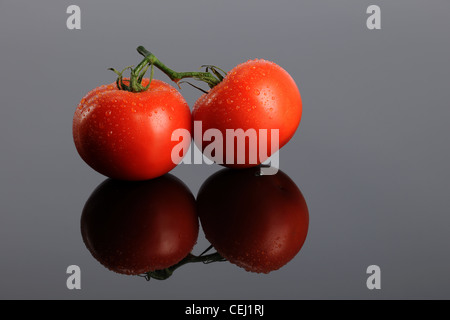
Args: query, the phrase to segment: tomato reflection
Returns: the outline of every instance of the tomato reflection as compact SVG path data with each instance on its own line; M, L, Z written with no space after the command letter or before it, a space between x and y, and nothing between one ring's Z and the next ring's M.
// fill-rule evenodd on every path
M230 262L251 272L264 273L279 269L291 260L301 249L307 236L309 221L309 216L306 202L301 192L294 182L284 173L280 171L274 175L260 175L260 168L238 170L224 169L216 173L205 181L199 191L197 198L197 208L201 224L206 237L218 252L222 256Z
M165 269L179 262L189 254L197 240L199 224L195 208L195 198L187 187L178 178L168 174L159 178L147 181L137 182L130 182L108 179L96 188L86 203L84 207L81 219L81 230L84 243L93 256L102 264L109 269L118 273L132 275L138 275L149 271Z
M293 259L301 249L307 237L309 222L308 208L302 193L293 181L281 171L274 175L260 175L260 168L251 168L238 170L224 169L214 174L205 181L199 191L196 201L188 188L177 178L169 174L156 179L140 182L131 182L108 179L98 186L85 204L81 220L82 237L89 251L102 265L115 272L131 275L146 275L146 279L168 279L176 269L187 263L199 262L208 263L226 260L250 272L267 273L280 268ZM199 218L206 238L217 252L206 254L207 250L198 256L193 255L191 251L196 243L199 229Z

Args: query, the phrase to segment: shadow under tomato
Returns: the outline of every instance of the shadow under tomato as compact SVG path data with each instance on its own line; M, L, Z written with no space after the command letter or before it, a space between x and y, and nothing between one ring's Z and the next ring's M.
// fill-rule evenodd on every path
M195 207L195 198L187 187L182 181L170 174L152 180L139 182L130 182L107 179L95 189L85 204L81 219L81 230L83 241L94 258L107 268L118 273L130 275L137 275L156 270L163 270L178 263L190 253L197 240L199 228L198 218Z
M261 175L260 167L237 170L229 169L224 169L214 174L205 181L199 191L197 198L197 208L202 228L207 239L223 258L236 265L250 272L267 273L279 269L295 257L302 247L307 237L309 222L309 215L306 202L301 192L294 182L283 172L279 171L274 175Z

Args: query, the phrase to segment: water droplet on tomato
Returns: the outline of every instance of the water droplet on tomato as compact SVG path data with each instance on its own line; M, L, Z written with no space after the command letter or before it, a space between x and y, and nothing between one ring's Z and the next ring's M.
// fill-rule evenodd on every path
M240 106L236 106L236 110L239 110L240 108Z
M227 104L229 104L233 103L233 100L229 99L226 100Z
M112 135L113 133L113 131L109 131L107 134L108 137Z
M260 95L260 90L256 89L254 92L257 96Z
M136 113L136 109L133 108L130 110L134 113Z
M171 116L170 115L169 120L173 120L173 117Z
M109 110L105 112L105 116L110 116L111 115L111 111Z
M248 86L246 86L246 90L249 91L251 88Z

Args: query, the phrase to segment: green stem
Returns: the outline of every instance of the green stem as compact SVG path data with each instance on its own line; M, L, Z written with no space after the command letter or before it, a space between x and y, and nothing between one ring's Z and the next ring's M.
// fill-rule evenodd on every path
M159 69L164 73L173 81L177 83L182 79L187 78L193 78L200 81L206 82L209 86L211 88L215 86L221 82L221 79L216 78L215 76L208 72L177 72L169 68L160 61L157 57L142 46L138 46L137 50L140 54L144 56L144 60L140 63L148 64L152 64Z
M192 78L207 83L210 88L214 87L222 81L223 77L216 69L220 70L226 74L223 70L213 66L206 66L207 68L206 72L177 72L169 68L165 65L154 55L142 46L138 46L137 51L145 57L133 70L133 67L128 67L119 72L113 68L109 68L116 73L118 77L116 81L118 89L133 92L135 93L145 91L149 88L153 77L154 70L154 66L161 70L163 72L173 81L178 84L181 79ZM150 80L147 86L143 87L142 82L143 78L149 67L151 67L151 73ZM123 72L129 68L131 72L130 78L125 84L123 77ZM213 74L207 71L211 68Z

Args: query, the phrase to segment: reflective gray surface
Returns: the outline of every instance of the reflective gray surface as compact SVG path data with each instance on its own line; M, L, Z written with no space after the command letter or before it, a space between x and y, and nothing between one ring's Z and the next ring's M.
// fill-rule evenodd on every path
M0 2L0 141L1 145L0 224L0 298L78 298L189 299L345 299L450 298L448 245L450 240L449 193L450 153L448 146L450 110L449 106L450 2L441 0L381 2L382 30L370 31L366 27L368 1L153 1L40 1L4 0ZM73 111L83 95L96 86L115 81L108 67L124 67L139 61L135 48L142 44L175 70L194 70L202 64L215 64L227 70L249 58L263 58L275 61L289 72L299 85L305 107L301 125L291 142L281 150L281 169L292 178L305 196L310 212L309 234L303 249L288 265L267 275L252 274L229 263L187 265L167 280L146 282L143 278L119 275L105 269L90 254L83 244L80 231L81 211L90 194L105 178L90 169L79 157L73 145L71 129ZM195 196L204 180L220 168L206 165L182 165L170 172L185 182ZM68 30L66 9L69 4L78 4L82 11L81 30ZM73 264L80 266L82 289L69 291L66 286L66 268ZM381 290L368 290L366 268L373 263L381 267ZM191 106L200 93L186 85L181 91ZM194 251L199 253L209 245L201 232ZM157 71L156 78L167 81L166 76Z

